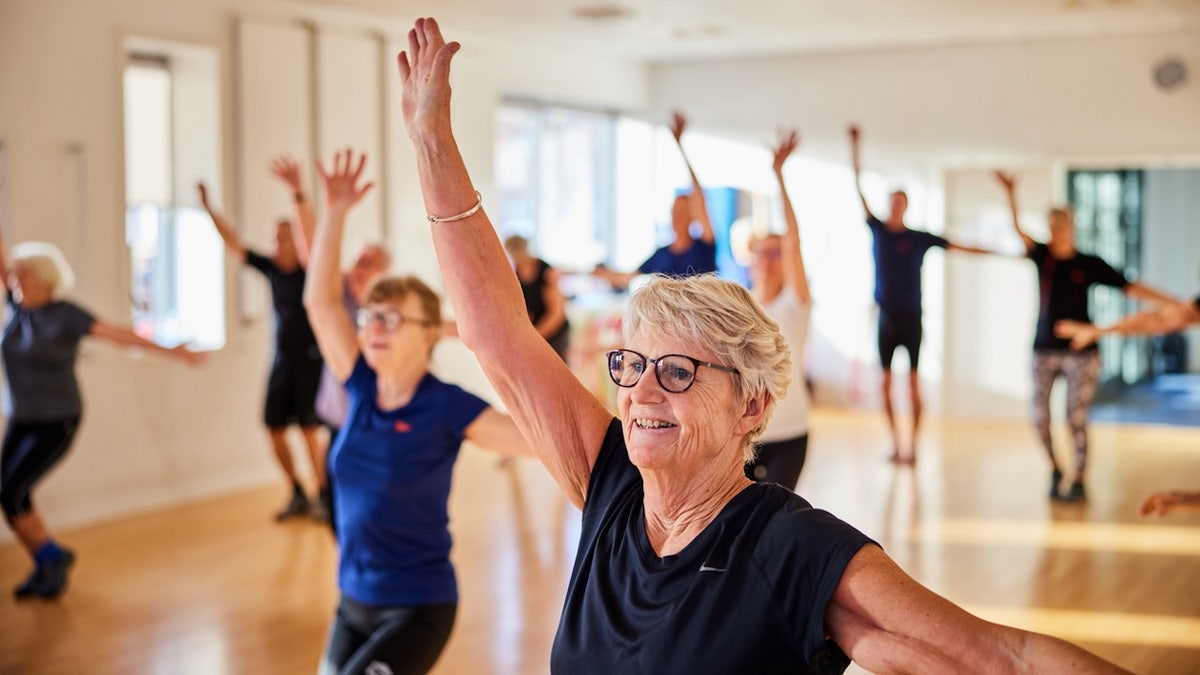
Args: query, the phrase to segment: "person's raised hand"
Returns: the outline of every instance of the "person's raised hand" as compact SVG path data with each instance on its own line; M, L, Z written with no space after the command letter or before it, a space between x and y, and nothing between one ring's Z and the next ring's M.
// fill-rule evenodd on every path
M450 132L450 104L451 90L449 80L451 58L462 46L456 42L446 43L435 20L431 18L419 18L408 34L408 49L400 52L397 58L401 82L403 118L410 137Z
M992 173L993 177L1002 185L1007 192L1011 192L1015 189L1016 179L1015 174L999 170L993 170Z
M798 146L800 141L799 132L795 129L781 129L779 132L779 138L772 150L774 155L773 166L775 172L780 174L787 159Z
M302 190L300 170L296 161L288 155L279 155L272 160L269 166L270 172L277 178L284 183L294 192L299 192Z
M335 154L332 170L327 171L322 163L318 161L317 166L325 191L325 203L328 209L336 209L347 210L359 202L373 186L372 181L360 186L359 182L365 165L366 155L361 153L355 162L354 153L350 148Z
M680 142L687 125L687 118L678 110L672 112L669 127L672 134L677 143Z
M197 182L197 189L201 205L207 210L211 210L210 207L208 193L206 185L202 182Z

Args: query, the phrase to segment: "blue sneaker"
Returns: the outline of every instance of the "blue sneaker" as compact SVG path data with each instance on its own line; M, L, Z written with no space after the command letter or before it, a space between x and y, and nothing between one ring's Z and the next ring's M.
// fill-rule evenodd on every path
M36 592L41 598L50 599L58 597L66 589L69 570L75 561L75 554L69 549L63 548L61 556L57 559L44 564L40 568L42 577L41 582L36 588Z

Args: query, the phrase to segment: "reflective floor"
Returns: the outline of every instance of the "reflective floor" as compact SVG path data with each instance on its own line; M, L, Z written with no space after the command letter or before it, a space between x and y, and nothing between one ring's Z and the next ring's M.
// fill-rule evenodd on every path
M1200 515L1142 522L1133 512L1144 493L1168 487L1200 489L1200 429L1095 425L1087 505L1053 505L1045 497L1049 474L1031 431L1017 422L931 422L923 432L917 468L892 467L880 416L821 409L814 414L809 459L797 491L873 536L913 577L985 618L1053 634L1076 642L1138 673L1200 673ZM271 487L59 534L80 556L70 591L57 602L16 603L6 591L26 574L28 562L14 544L0 547L0 674L17 675L51 673L190 674L315 672L335 600L336 551L328 531L312 521L274 525L269 514L284 501L284 490ZM462 601L453 636L435 673L544 674L578 534L578 516L535 462L520 459L502 467L488 454L468 448L459 463L452 500L452 525Z

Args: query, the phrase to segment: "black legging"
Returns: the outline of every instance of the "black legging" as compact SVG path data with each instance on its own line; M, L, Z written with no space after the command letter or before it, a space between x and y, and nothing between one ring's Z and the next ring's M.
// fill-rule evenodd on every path
M34 487L65 455L79 426L80 416L64 420L49 422L9 422L0 451L0 504L6 521L10 523L17 517L29 512L33 507L31 494Z
M432 668L449 638L456 614L456 603L407 607L371 607L341 596L320 669L320 675L354 675L384 673L396 675L422 675Z
M776 483L794 491L806 459L808 433L801 436L786 440L760 444L755 460L744 465L747 478L759 482Z

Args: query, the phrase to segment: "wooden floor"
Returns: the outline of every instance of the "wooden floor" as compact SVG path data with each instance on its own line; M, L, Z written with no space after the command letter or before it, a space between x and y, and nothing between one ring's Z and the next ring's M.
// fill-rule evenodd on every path
M1200 487L1200 430L1095 425L1089 503L1081 506L1054 505L1044 497L1048 473L1031 431L1019 423L931 422L924 432L921 459L915 470L890 466L880 418L872 414L816 411L809 458L798 492L874 536L907 571L930 587L987 618L1050 633L1075 641L1138 673L1200 673L1200 517L1180 516L1160 521L1138 521L1133 510L1143 493L1166 487ZM69 592L57 602L15 602L6 589L23 578L29 564L15 544L0 547L0 674L9 675L76 673L123 674L314 673L335 601L336 550L327 529L309 521L275 525L269 515L284 498L281 487L253 491L59 534L80 556ZM442 674L544 674L578 534L578 516L535 463L523 459L501 469L490 455L467 449L459 465L451 504L462 601L454 634L435 672Z

